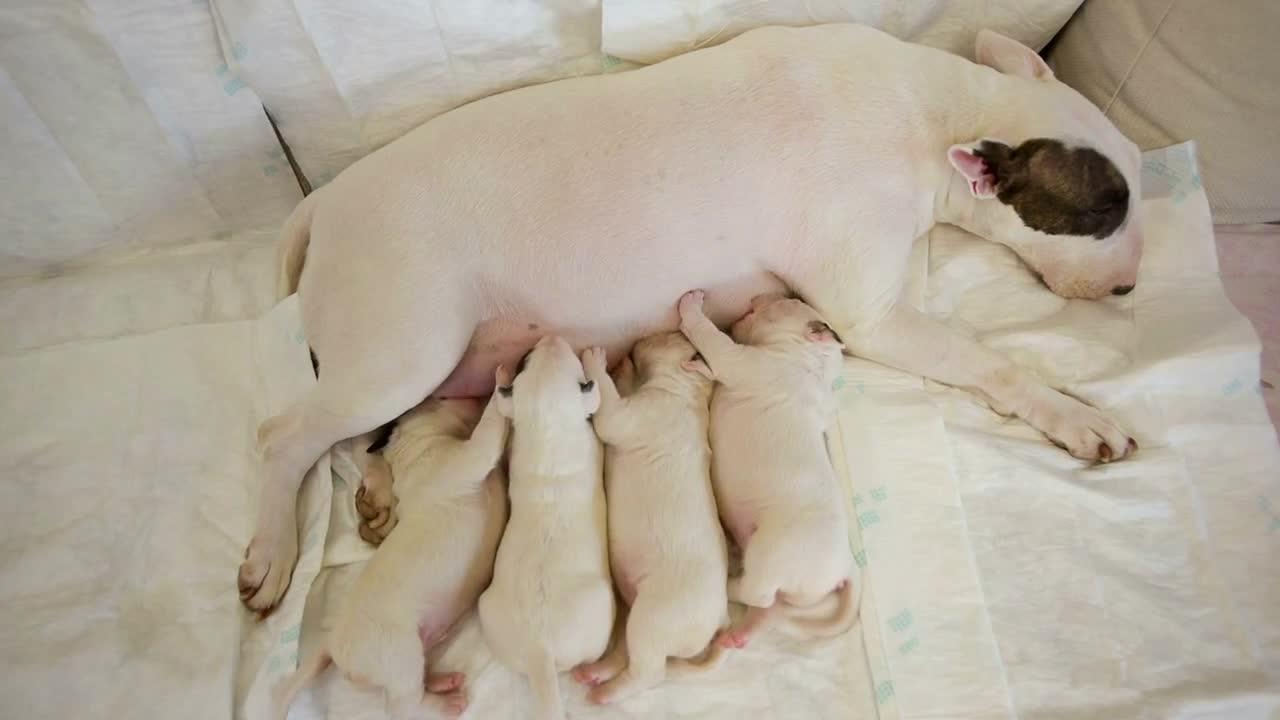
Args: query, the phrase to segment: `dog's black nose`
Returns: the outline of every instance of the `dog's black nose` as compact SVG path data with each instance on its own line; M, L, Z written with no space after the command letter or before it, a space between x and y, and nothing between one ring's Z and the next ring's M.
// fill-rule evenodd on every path
M1113 287L1112 294L1117 296L1121 296L1129 294L1134 288L1134 285L1122 285Z

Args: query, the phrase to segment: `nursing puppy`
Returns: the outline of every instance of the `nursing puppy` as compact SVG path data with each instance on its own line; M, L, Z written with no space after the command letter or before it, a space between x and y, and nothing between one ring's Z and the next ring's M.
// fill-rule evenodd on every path
M584 377L582 366L568 343L559 337L545 337L517 366L514 379L499 367L497 404L502 413L513 420L509 467L511 516L499 547L492 583L479 599L479 616L483 635L496 658L510 669L528 677L537 700L537 719L561 720L564 716L557 673L599 658L606 650L615 618L615 603L608 562L605 497L602 476L602 449L589 420L600 404L599 389Z
M605 458L610 562L620 595L630 610L616 644L605 660L575 669L575 678L592 686L591 701L604 704L658 685L665 679L669 658L690 659L706 651L717 631L728 624L726 587L727 569L726 548L710 481L710 449L708 445L708 409L713 382L711 371L690 343L678 332L654 335L637 342L632 351L639 387L622 398L607 372L605 350L595 347L582 355L586 375L600 390L600 406L592 420L597 433L606 446ZM698 664L673 660L672 669L704 669L718 665L723 649L714 644Z
M770 618L778 600L795 607L811 607L835 593L838 601L835 613L821 619L788 617L787 621L812 635L828 637L846 632L858 618L857 596L852 581L853 557L850 549L845 504L824 441L824 433L836 405L831 387L840 370L843 345L817 312L799 300L772 295L754 297L749 313L731 327L732 339L718 330L702 312L703 293L695 290L680 298L681 330L704 357L720 383L711 402L711 438L714 486L722 520L743 552L743 574L729 581L729 598L749 606L745 617L720 639L728 647L743 647Z
M505 447L508 423L492 401L484 408L475 400L429 400L402 417L384 452L386 460L372 455L369 473L394 473L401 498L398 525L368 562L348 594L336 625L319 653L278 687L276 716L283 720L295 695L332 662L352 681L384 688L393 718L421 718L429 707L455 717L468 705L461 673L426 673L426 653L474 603L491 578L495 553L506 517L506 499L502 473L498 465Z

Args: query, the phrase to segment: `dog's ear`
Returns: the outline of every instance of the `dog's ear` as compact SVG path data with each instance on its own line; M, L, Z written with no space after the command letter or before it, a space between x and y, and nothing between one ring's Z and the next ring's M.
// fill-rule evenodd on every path
M492 401L497 403L497 408L502 416L508 419L512 419L514 414L513 403L513 374L503 366L499 365L495 372L495 393Z
M686 371L699 373L709 380L715 380L714 374L700 352L696 352L693 356L681 363L681 367Z
M600 394L599 389L594 381L589 380L580 384L584 412L587 417L592 416L599 409L600 401Z
M1054 77L1051 69L1035 51L1019 42L991 30L983 29L978 33L975 44L975 58L978 63L991 67L1003 73L1035 80L1046 80Z
M989 139L982 139L974 142L954 145L948 149L948 159L951 164L968 182L972 195L978 199L988 199L996 197L998 185L1002 176L1002 172L1012 150L1004 143Z
M809 341L827 344L834 344L838 345L843 349L844 345L840 337L827 323L819 321L811 321L808 325L806 336Z

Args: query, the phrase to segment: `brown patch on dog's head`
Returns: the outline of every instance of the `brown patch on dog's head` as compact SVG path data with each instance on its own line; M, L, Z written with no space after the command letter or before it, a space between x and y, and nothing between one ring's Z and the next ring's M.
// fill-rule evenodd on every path
M1014 147L988 140L982 141L972 153L984 162L993 181L996 198L1014 210L1028 227L1046 234L1088 236L1098 239L1110 237L1123 224L1128 212L1130 193L1127 182L1114 163L1098 151L1087 147L1069 147L1057 139L1033 138Z

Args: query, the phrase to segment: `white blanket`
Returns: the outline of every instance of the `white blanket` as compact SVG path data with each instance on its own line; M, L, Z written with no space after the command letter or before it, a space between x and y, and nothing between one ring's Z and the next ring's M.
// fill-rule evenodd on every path
M602 0L602 43L604 51L620 58L648 64L699 48L722 43L750 29L772 25L799 26L850 22L874 26L897 37L944 49L971 59L976 33L983 28L994 29L1038 50L1043 47L1068 20L1082 0L989 0L985 2L956 2L948 0L787 0L763 2L759 0Z
M808 25L824 22L862 22L906 38L971 56L976 33L985 26L1041 48L1067 20L1082 0L990 0L968 3L933 0L516 0L500 2L444 2L440 0L367 0L354 5L346 0L211 0L231 74L261 96L312 187L323 185L351 163L438 114L469 101L508 89L571 76L620 70L725 40L753 27L771 24Z

